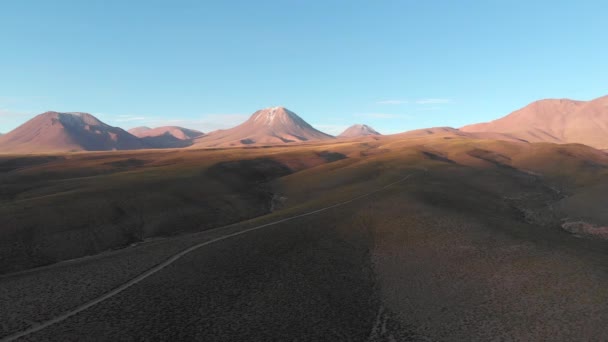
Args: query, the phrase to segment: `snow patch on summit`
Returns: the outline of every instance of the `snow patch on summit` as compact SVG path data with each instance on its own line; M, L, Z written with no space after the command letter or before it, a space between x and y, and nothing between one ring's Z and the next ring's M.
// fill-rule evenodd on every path
M334 137L319 131L305 121L296 114L281 106L276 106L256 111L247 121L240 125L227 130L215 132L199 139L196 144L198 146L207 146L211 147L222 146L238 146L256 144L282 144L290 142L301 142L305 141L333 139Z

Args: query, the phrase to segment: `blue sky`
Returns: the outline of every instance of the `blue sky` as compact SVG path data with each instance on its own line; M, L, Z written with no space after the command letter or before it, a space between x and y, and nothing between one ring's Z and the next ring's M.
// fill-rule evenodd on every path
M111 1L34 1L2 1L0 8L0 132L6 132L35 115L48 110L89 112L112 125L128 128L141 125L157 126L175 124L209 131L236 125L257 109L279 105L289 108L320 129L334 134L353 123L368 123L385 134L432 126L459 126L500 117L537 99L563 97L587 100L608 94L607 1L493 1L436 1L432 0L372 1L288 1Z

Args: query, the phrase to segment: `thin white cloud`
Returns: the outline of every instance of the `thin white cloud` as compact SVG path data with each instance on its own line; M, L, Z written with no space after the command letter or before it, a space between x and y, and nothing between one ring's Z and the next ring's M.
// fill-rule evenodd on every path
M22 124L26 121L30 119L35 115L27 112L15 111L13 110L0 108L0 133L7 133L18 126Z
M126 122L139 121L143 121L147 119L145 116L131 115L119 115L114 118L110 119L111 121L118 122Z
M29 115L27 113L12 111L13 110L4 109L0 108L0 118L4 119L7 118L13 118L20 117L25 115Z
M384 100L382 101L378 101L377 104L386 105L397 105L409 103L408 102L407 100Z
M436 106L434 107L422 107L415 110L418 111L435 111L443 109L440 107L436 107Z
M321 131L335 136L338 135L344 131L348 126L346 125L342 125L322 124L313 124L312 126Z
M386 113L356 113L358 114L354 114L354 116L359 117L375 119L392 119L406 117L407 115L398 114Z
M414 102L417 104L423 105L438 104L447 104L452 102L452 100L447 98L427 98L423 99L419 99Z
M0 105L3 106L10 106L27 103L35 102L39 102L43 100L47 100L51 99L50 97L46 96L0 96Z
M136 125L139 126L156 127L167 126L177 126L199 130L205 132L209 132L220 129L227 129L238 125L245 121L250 116L242 114L230 114L206 114L202 115L198 118L164 118L156 116L122 115L116 115L108 118L108 123L115 125L120 126L124 129L129 129ZM128 126L129 122L133 125Z

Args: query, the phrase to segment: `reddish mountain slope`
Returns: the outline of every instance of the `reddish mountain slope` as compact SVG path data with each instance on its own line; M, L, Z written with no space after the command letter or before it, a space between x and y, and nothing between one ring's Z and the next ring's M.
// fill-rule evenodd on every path
M508 134L491 132L466 132L450 127L430 127L432 128L419 129L391 135L390 137L409 138L426 138L432 136L444 136L444 139L448 140L458 136L462 137L466 137L474 139L487 140L499 140L517 142L524 142L526 141Z
M145 126L141 126L133 128L132 128L128 130L129 133L135 136L139 137L149 131L153 129L152 128Z
M505 133L518 138L533 142L576 143L582 143L600 149L608 149L608 96L586 102L563 99L553 100L553 99L537 101L504 117L491 122L471 125L460 128L465 132L490 132Z
M333 139L334 137L319 131L306 122L296 114L283 107L274 107L256 111L248 120L234 128L212 132L201 138L196 139L195 147L234 146L239 146L267 144L276 144L317 140L326 140Z
M0 137L0 151L6 153L32 153L78 151L99 151L116 150L139 149L146 147L138 138L119 128L107 125L88 113L69 113L47 112L37 116L10 132Z
M381 135L381 134L368 125L362 124L355 124L346 129L346 130L339 135L339 137L357 137L373 135Z

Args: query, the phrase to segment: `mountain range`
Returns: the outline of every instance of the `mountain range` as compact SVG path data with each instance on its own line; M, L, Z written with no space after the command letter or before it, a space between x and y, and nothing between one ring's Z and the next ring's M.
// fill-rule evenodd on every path
M92 115L85 113L62 113L50 111L37 116L10 132L0 137L0 147L2 151L14 153L55 152L78 151L99 151L140 149L145 148L145 144L139 139L120 128L110 126L102 122Z
M459 341L511 339L526 341L604 340L608 329L602 318L608 316L607 260L608 220L608 153L580 144L530 143L533 138L561 143L578 137L568 132L581 118L600 120L591 126L579 124L591 138L603 127L601 101L587 103L551 101L535 104L493 124L482 124L467 131L449 127L434 127L383 136L367 125L354 125L338 139L319 131L282 106L259 110L237 127L205 134L179 127L137 127L128 131L106 125L89 114L48 112L34 118L1 139L0 152L52 151L55 155L0 155L0 300L0 340L180 340L244 341L248 340ZM59 154L64 151L139 149L143 150ZM182 149L147 149L177 143Z
M47 112L37 116L10 132L0 136L0 153L34 153L84 151L128 150L152 148L175 148L190 147L197 148L284 144L331 140L335 137L317 130L295 113L283 107L272 107L256 111L243 123L230 129L213 131L207 134L196 130L174 126L167 126L154 128L138 127L126 131L106 124L90 114L77 112L73 113ZM608 95L591 101L580 101L565 99L547 99L534 102L506 116L490 122L468 125L458 129L447 127L424 129L402 133L409 135L424 135L448 132L473 138L529 142L580 143L602 150L608 150ZM357 124L348 128L337 137L352 138L381 134L368 125Z
M194 139L204 136L205 134L199 131L176 126L167 126L152 128L142 126L134 128L128 130L129 133L139 138L148 146L155 148L173 148L191 146Z
M231 129L214 131L208 134L195 130L176 126L166 126L154 128L146 127L135 127L128 131L105 124L91 114L70 112L46 112L35 117L7 134L0 136L0 152L11 153L38 153L61 152L127 150L147 149L151 148L214 147L258 145L268 145L332 139L335 138L314 128L295 113L283 107L273 107L257 111L245 122Z

